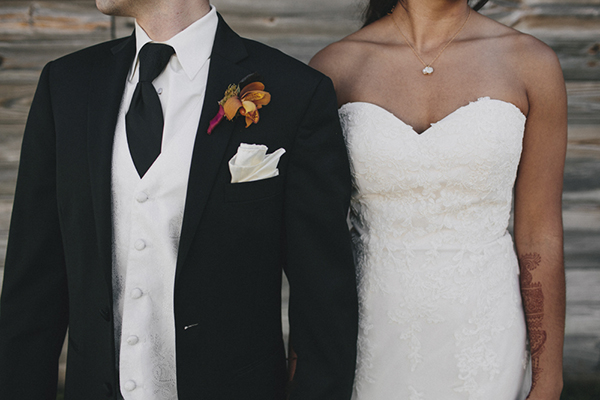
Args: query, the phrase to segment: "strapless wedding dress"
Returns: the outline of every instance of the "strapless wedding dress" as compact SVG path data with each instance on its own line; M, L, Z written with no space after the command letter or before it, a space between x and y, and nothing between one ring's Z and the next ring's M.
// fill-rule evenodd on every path
M458 109L420 134L386 110L374 104L361 102L344 104L339 111L352 165L356 190L352 202L351 218L355 234L360 303L359 356L353 400L512 400L524 398L527 360L526 331L519 289L517 260L508 228L513 187L521 154L525 117L514 104L485 97Z

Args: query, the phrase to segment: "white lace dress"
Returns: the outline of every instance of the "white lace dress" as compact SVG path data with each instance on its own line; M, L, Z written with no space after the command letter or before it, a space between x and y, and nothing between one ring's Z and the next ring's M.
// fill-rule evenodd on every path
M521 153L525 116L513 104L485 97L458 109L419 135L412 128L381 107L368 103L348 103L339 110L349 152L356 186L351 215L355 233L361 307L358 349L359 354L353 400L477 400L513 400L522 398L527 364L526 333L518 283L518 266L511 237L507 232L514 182Z

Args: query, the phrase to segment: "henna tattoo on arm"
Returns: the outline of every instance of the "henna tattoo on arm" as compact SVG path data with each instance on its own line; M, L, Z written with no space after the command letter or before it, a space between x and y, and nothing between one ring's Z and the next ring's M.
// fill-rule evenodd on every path
M520 280L522 297L524 306L527 326L529 339L532 367L532 389L534 388L539 378L539 374L543 371L540 367L540 357L545 349L545 344L547 337L546 331L543 329L544 305L544 297L541 282L533 282L533 277L531 271L535 270L541 263L541 256L537 253L529 253L520 256L519 261L521 268Z

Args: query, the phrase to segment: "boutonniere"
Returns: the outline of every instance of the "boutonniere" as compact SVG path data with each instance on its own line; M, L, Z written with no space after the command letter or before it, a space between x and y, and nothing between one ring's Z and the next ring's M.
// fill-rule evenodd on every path
M253 73L244 78L237 84L231 84L227 89L223 98L219 102L219 110L216 116L210 122L207 133L211 134L214 129L222 120L225 116L230 121L234 118L240 115L245 117L247 129L252 123L258 123L259 119L259 115L258 110L263 106L269 104L271 97L270 93L266 92L264 84L260 81L261 77L257 73Z

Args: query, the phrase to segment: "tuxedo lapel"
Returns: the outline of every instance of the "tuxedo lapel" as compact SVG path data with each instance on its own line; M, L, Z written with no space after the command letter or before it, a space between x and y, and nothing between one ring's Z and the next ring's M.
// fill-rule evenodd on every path
M219 21L211 56L207 86L201 117L196 137L190 170L184 215L177 264L177 277L189 250L219 169L222 165L224 154L232 134L235 125L239 122L239 118L232 121L223 120L209 136L207 132L210 120L216 115L219 109L218 102L223 98L225 91L229 85L237 83L251 72L236 64L247 56L247 52L241 38L232 31L219 14Z
M97 64L91 76L91 82L89 95L88 124L88 152L93 203L95 221L101 265L105 266L105 275L110 288L112 284L112 229L111 180L112 150L117 119L127 76L135 54L135 36L133 35L111 49L111 53L106 57L102 63Z

